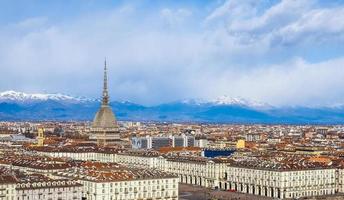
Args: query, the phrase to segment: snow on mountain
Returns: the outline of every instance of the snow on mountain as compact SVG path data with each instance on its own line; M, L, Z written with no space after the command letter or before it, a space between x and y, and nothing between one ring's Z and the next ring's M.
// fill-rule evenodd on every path
M94 101L94 100L82 97L73 97L71 96L58 93L54 94L39 94L41 93L30 94L21 92L13 91L7 91L0 93L0 101L4 102L5 101L25 102L36 101L44 101L51 100L60 101L79 102L90 101Z
M226 95L222 95L224 96L221 96L215 99L210 101L211 102L215 104L222 105L246 105L251 103L247 100L242 98L237 98L239 97L236 98L230 97Z
M224 95L210 101L212 103L219 105L237 105L250 107L255 108L268 108L272 107L272 106L266 103L261 102L252 100L250 100L238 97L233 98L226 95Z
M227 96L226 94L215 99L210 100L200 99L186 99L181 101L182 103L187 104L201 105L204 104L223 105L235 105L240 106L253 108L260 109L271 108L272 106L266 103L258 102L259 101L248 100L243 98L237 97L236 98Z
M35 93L31 94L27 93L14 91L11 90L0 93L0 102L20 102L22 103L36 101L43 101L52 100L56 101L75 102L82 102L99 101L99 99L91 99L83 97L76 97L59 93L51 94ZM195 105L198 106L207 104L216 105L234 105L259 109L271 108L270 104L263 103L256 101L249 100L242 98L235 98L224 95L212 100L207 100L198 98L194 99L186 99L178 102L185 104ZM119 103L128 104L135 104L128 101L124 101Z
M208 101L203 99L197 98L199 99L185 99L180 101L181 103L186 104L200 105L208 103Z
M323 107L319 108L303 107L276 107L262 103L239 98L232 98L227 96L223 96L212 100L194 99L174 102L152 106L145 106L129 102L114 101L111 105L120 120L151 121L207 122L226 123L306 123L321 123L323 124L344 123L344 108L340 107ZM91 120L96 112L99 108L99 99L89 99L81 97L77 97L61 94L30 94L12 91L0 92L0 120ZM58 102L45 102L50 100Z

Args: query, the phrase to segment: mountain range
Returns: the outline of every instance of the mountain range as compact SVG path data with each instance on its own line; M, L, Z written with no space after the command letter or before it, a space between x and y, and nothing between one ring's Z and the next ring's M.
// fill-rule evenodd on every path
M342 124L344 121L344 106L326 107L307 107L303 106L287 107L278 107L263 103L251 101L239 98L232 98L225 96L209 101L198 99L191 99L178 101L152 106L146 106L126 101L125 102L113 101L110 104L119 120L146 121L169 122L188 122L211 123L241 123L248 124L252 123L273 124ZM0 120L26 121L27 120L92 120L100 105L100 100L83 97L77 97L61 94L30 94L13 91L0 92Z

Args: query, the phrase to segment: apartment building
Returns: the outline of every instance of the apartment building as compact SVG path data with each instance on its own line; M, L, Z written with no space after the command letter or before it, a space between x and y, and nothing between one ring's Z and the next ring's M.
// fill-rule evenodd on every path
M30 174L24 173L18 170L14 170L6 167L0 167L0 200L63 200L80 200L82 196L82 185L74 180L61 179L55 180L43 175L39 174Z
M43 180L35 182L21 182L16 184L16 200L73 200L80 200L82 197L82 190L83 188L81 184L76 181L72 180Z
M145 170L132 168L124 168L118 167L116 168L107 169L95 168L91 169L79 168L71 169L61 172L57 172L55 176L67 177L77 179L83 186L83 197L89 200L134 200L138 199L142 200L149 199L153 200L157 199L162 200L178 200L178 177L170 175L166 173L158 171Z
M16 200L16 189L15 191L16 185L16 181L14 177L8 174L5 174L4 170L3 169L5 168L0 168L0 200Z
M195 146L195 138L192 136L183 134L179 136L163 136L165 137L157 136L136 137L131 138L132 148L135 149L158 149L162 147L191 147Z
M333 167L323 166L318 163L311 163L301 158L297 159L293 160L283 160L277 161L257 159L237 161L230 164L227 168L226 176L227 182L223 185L223 189L263 196L284 199L293 199L303 197L330 195L335 194L336 186L336 169Z
M172 156L164 158L164 164L159 167L164 171L174 174L178 174L180 182L184 183L197 185L206 187L215 188L220 186L221 182L224 178L225 171L229 160L227 159L209 159L201 157L181 156Z

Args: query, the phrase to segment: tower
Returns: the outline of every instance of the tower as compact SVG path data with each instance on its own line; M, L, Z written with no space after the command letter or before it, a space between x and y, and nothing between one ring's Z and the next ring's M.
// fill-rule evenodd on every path
M109 106L109 97L108 90L107 75L107 65L106 60L105 58L104 65L104 72L103 87L102 105L103 106Z
M120 140L118 125L116 119L116 118L109 104L108 80L107 71L107 64L105 59L104 66L103 88L102 95L102 100L101 105L99 109L94 118L91 129L91 134L90 139L95 142L100 146L105 146L115 144Z
M42 128L38 128L37 142L37 146L41 147L44 146L44 129Z

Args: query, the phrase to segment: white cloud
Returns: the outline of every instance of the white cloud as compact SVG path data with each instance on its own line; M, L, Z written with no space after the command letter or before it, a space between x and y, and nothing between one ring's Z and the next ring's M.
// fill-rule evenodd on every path
M343 39L344 33L344 8L334 8L330 9L315 9L305 13L297 20L291 23L277 31L274 35L274 37L280 37L283 43L296 43L301 42L304 40L310 40L313 42L323 42L327 40L332 40L340 38Z
M186 18L191 16L192 14L192 12L190 10L184 9L181 8L176 10L172 10L168 8L165 8L160 11L160 14L163 20L170 26L181 25L179 24L183 23Z
M217 96L224 93L240 96L250 97L264 102L269 102L274 105L305 105L309 106L330 105L341 103L343 103L343 98L344 90L342 86L344 83L344 72L343 68L344 64L344 57L315 64L309 63L299 58L290 62L268 66L264 68L258 68L243 72L238 72L228 71L217 77L216 79L222 87L214 96ZM214 87L210 86L209 91ZM228 79L229 76L233 79Z
M267 33L284 26L289 23L293 21L298 19L303 13L309 9L311 1L307 0L284 0L268 9L260 15L258 14L247 19L239 20L234 21L230 23L228 28L230 31L241 32L249 32L253 34L258 34Z
M264 10L258 9L260 1L244 1L232 0L226 2L207 16L203 18L186 8L163 8L144 12L137 5L126 5L96 14L81 16L57 24L46 18L28 19L17 23L4 31L0 32L0 70L7 75L0 80L0 90L15 89L30 91L66 92L78 95L86 95L96 96L100 95L103 57L108 57L110 70L110 88L113 99L131 100L135 102L151 104L186 98L207 98L212 99L222 95L239 96L279 105L292 104L327 104L344 102L344 85L343 53L336 57L317 60L326 60L313 64L293 50L298 49L307 51L313 43L321 43L343 41L343 7L320 8L315 2L301 0L293 1L282 1ZM323 51L319 48L318 55Z
M259 43L266 42L271 46L286 45L297 45L304 42L313 42L317 43L322 42L325 40L343 39L344 21L343 23L344 7L318 8L317 5L314 1L304 0L282 0L281 2L267 9L261 13L257 13L254 6L249 8L254 11L248 13L255 13L249 17L239 18L240 15L247 16L247 14L240 14L240 11L234 19L222 18L217 20L224 20L227 24L226 28L228 33L228 37L235 37L240 44L251 43ZM229 13L233 12L236 13L236 7L227 11ZM241 2L234 0L224 4L224 5L236 2ZM216 11L209 16L212 16L218 12ZM339 36L338 39L334 37Z
M211 13L206 17L205 22L207 23L211 23L212 21L225 18L227 20L231 21L235 19L243 19L254 16L257 12L256 8L257 4L261 3L261 0L249 0L245 1L233 0L227 0L229 1L225 1L225 3L217 8Z

